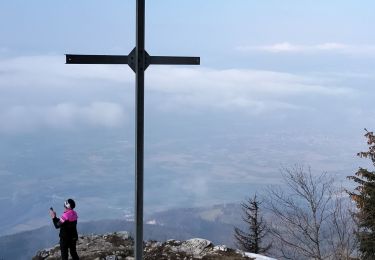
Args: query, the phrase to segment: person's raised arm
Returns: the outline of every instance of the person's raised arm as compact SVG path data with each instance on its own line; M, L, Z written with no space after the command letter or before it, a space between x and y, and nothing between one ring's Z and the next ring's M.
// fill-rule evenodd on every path
M49 213L52 219L54 225L56 229L60 228L62 224L62 223L59 218L56 217L56 212L52 209L54 208L50 208L50 209Z

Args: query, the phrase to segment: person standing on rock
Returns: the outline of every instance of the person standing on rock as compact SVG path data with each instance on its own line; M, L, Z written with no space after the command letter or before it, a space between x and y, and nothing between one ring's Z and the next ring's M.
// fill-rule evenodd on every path
M76 244L78 239L77 224L78 214L73 210L75 207L75 202L73 199L69 199L64 202L64 208L65 208L64 212L60 218L56 218L56 212L50 207L50 215L52 219L54 225L56 229L60 229L59 238L60 236L60 242L61 256L62 260L68 260L68 250L70 250L70 254L73 260L80 260L76 250Z

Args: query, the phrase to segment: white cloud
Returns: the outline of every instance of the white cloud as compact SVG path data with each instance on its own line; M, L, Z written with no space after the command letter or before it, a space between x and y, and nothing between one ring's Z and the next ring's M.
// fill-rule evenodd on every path
M99 102L95 102L85 106L78 106L74 104L63 103L48 107L36 106L15 106L8 108L3 111L0 111L0 131L11 133L26 132L44 128L67 129L73 129L77 127L87 126L96 127L104 127L111 128L120 126L126 121L127 117L121 106L113 103Z
M252 46L254 45L246 46L239 46L235 48L239 51L246 52L253 52L260 51L274 53L333 53L351 55L375 55L375 45L352 45L334 42L330 42L319 44L304 45L294 44L287 42L283 42L270 45Z
M201 67L151 66L146 72L146 97L155 108L168 110L187 109L199 110L203 108L209 108L227 110L239 109L246 113L257 114L277 110L301 109L300 105L291 102L290 98L309 96L348 96L354 93L351 89L340 86L335 86L335 82L316 76L299 75L290 73L245 69L213 69ZM134 88L134 74L127 66L89 65L64 65L63 56L39 56L37 57L22 57L5 60L0 60L0 71L2 75L0 79L0 95L10 89L20 96L24 95L25 89L38 98L30 101L32 105L19 105L19 103L3 108L2 117L20 118L30 112L34 115L18 123L26 127L32 127L35 123L49 126L64 124L70 126L81 121L89 125L113 126L117 124L117 119L122 117L118 107L109 106L103 107L93 104L88 107L77 106L72 104L92 103L103 98L89 91L85 91L85 95L93 95L80 97L76 95L81 88L89 89L99 82L114 99L118 98L118 92L114 93L113 86L119 83L125 86ZM46 108L37 108L44 102L49 104L44 97L44 89L55 89L59 89L61 96L60 101ZM335 48L335 45L324 45L319 48ZM280 48L294 49L286 45ZM125 89L123 93L129 93L129 89ZM102 112L110 109L110 113ZM75 102L70 99L74 96Z
M88 82L92 83L92 80L100 80L124 83L128 83L134 81L133 73L124 66L96 65L69 65L65 64L65 58L62 54L61 56L27 56L4 59L0 60L0 71L3 75L0 78L0 88L9 87L20 87L24 86L29 88L38 87L55 88L60 87L67 88L76 87L77 84L81 83L85 86L88 85ZM79 82L76 80L82 80Z
M183 105L188 105L193 108L202 106L223 109L244 109L252 113L257 114L278 109L298 109L298 106L288 101L291 97L299 97L303 98L304 95L327 96L349 96L354 92L348 88L333 86L334 82L323 79L271 71L236 69L221 70L202 68L182 68L170 67L166 68L156 67L149 70L148 81L151 82L149 88L155 92L164 93L165 99L162 106L168 109Z

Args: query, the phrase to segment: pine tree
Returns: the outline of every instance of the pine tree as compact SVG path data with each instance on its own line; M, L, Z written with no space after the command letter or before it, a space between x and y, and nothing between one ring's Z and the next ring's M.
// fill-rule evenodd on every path
M349 176L347 177L357 183L358 185L353 192L348 191L351 198L356 204L358 211L354 214L358 222L359 228L357 235L359 242L359 250L361 253L363 259L375 259L375 172L362 168L360 168L355 174L355 176ZM358 153L357 155L362 158L369 158L375 167L375 137L373 133L366 130L366 136L369 147L368 151Z
M271 243L264 247L262 245L263 239L269 231L263 218L260 212L260 208L261 202L258 200L256 194L253 198L249 198L246 202L240 204L242 208L244 214L242 217L243 221L247 224L248 232L243 231L235 226L234 232L235 232L234 236L236 240L238 246L243 250L254 253L259 254L263 254L267 252L271 247Z

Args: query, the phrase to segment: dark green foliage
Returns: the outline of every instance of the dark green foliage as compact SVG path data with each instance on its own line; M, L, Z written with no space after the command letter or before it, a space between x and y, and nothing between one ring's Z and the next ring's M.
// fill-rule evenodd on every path
M267 252L271 248L271 244L264 247L262 245L263 239L269 231L263 218L260 212L260 207L261 203L255 195L252 199L250 198L245 202L241 204L244 215L242 217L248 228L248 232L243 231L235 226L234 232L236 233L234 235L238 245L242 250L258 254L263 254Z
M363 259L375 259L375 172L362 168L360 168L355 174L355 176L349 176L347 177L357 183L358 185L353 192L348 192L351 198L356 204L358 210L355 214L359 226L359 230L357 234L359 242L359 249ZM375 167L375 137L373 132L368 132L365 128L366 132L365 136L369 147L368 151L356 154L362 158L369 158Z

